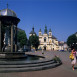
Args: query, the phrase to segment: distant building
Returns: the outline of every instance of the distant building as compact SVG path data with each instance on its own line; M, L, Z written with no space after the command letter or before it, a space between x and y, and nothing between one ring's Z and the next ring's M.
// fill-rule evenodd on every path
M52 32L50 28L49 32L48 34L47 27L48 26L45 26L44 33L43 35L41 29L39 31L39 38L40 44L38 48L40 49L49 50L59 50L59 48L58 41L56 37L52 35Z
M36 34L34 30L34 28L33 26L31 33L30 31L29 36L33 36L31 35L35 36ZM31 49L35 49L35 47L31 46Z
M33 26L31 33L30 31L29 36L33 35L37 35L36 34L34 30L34 28Z
M62 41L59 41L59 51L67 51L68 50L68 46L66 42Z
M52 32L50 28L48 33L47 26L45 26L44 33L43 35L41 29L39 31L39 38L40 44L38 48L39 49L43 50L41 49L48 50L62 50L67 51L68 49L67 43L63 41L58 41L56 37L53 35L52 36ZM37 35L36 34L34 30L34 27L33 27L31 32L30 32L29 36L33 35ZM35 49L35 48L31 46L31 49Z

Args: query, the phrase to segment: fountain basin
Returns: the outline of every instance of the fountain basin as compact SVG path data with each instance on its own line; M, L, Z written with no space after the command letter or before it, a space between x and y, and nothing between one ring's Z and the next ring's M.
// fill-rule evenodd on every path
M27 57L27 54L26 56L24 52L0 52L0 59L18 59Z

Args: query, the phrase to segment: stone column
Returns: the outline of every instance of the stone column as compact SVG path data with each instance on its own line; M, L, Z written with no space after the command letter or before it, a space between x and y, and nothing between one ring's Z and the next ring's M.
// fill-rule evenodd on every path
M1 20L0 22L0 53L1 51Z
M10 35L11 37L10 30L12 29L7 30L9 31L8 34L9 34L8 37L8 46L11 46L11 39ZM10 27L9 26L9 28L10 28Z
M15 27L15 52L17 52L17 24Z
M14 25L12 23L11 28L11 52L13 52L13 27Z

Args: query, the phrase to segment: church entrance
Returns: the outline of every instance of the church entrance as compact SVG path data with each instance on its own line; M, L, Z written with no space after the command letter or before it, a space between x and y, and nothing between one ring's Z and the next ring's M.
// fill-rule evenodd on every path
M53 49L54 51L54 48Z

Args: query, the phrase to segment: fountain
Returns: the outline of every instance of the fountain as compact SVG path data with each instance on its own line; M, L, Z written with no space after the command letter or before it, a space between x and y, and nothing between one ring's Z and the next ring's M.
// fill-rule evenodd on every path
M24 55L26 54L23 52L17 52L17 24L19 23L20 19L18 18L17 17L15 12L7 8L7 9L0 10L0 58L17 58L26 57Z

